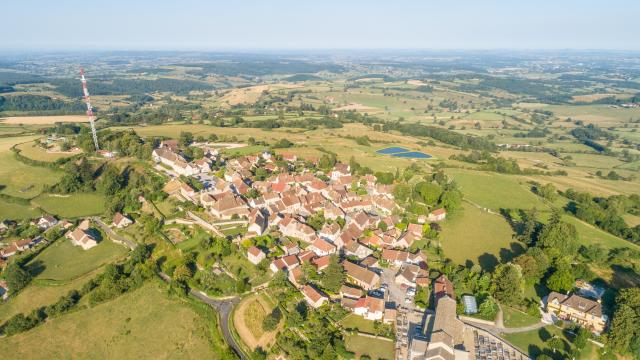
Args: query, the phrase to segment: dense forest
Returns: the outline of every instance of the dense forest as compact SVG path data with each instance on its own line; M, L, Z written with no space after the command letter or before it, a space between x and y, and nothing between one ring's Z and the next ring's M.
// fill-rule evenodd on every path
M156 80L128 79L115 79L111 80L91 79L88 80L90 85L92 95L137 95L158 92L171 92L177 95L187 95L190 91L203 90L214 90L213 85L202 82L190 80L181 80L166 78L160 78ZM82 89L77 79L55 79L48 81L56 87L56 91L69 97L77 98L82 96Z
M65 101L52 98L48 96L28 95L17 95L13 96L0 96L0 111L17 111L40 112L63 114L80 114L86 111L86 105L80 101Z

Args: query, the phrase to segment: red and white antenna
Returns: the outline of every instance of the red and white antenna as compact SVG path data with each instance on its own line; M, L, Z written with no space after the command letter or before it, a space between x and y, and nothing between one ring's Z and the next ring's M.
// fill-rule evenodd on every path
M92 135L95 146L96 151L100 150L99 149L98 141L95 126L95 118L92 107L90 101L90 97L89 92L87 87L87 83L85 78L83 69L80 67L80 73L83 90L84 99L86 103L87 107L87 115L89 119Z

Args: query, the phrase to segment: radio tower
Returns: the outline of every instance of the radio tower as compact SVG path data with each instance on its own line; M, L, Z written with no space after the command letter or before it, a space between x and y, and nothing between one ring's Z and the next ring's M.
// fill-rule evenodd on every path
M95 118L92 107L90 101L90 97L89 92L87 87L87 83L85 78L83 69L81 67L80 69L81 81L82 83L84 99L86 103L87 107L87 115L89 118L90 125L93 139L96 151L100 150L99 149L98 141L95 126Z

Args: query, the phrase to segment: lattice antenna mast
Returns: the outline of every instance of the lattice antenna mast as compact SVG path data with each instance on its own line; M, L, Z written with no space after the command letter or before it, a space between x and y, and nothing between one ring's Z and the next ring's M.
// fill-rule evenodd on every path
M99 149L98 141L97 136L95 125L95 118L92 107L90 101L90 97L89 92L87 87L87 83L85 78L83 69L81 67L80 71L81 79L83 90L84 99L86 103L87 107L87 115L89 118L90 125L93 139L96 151L100 150Z

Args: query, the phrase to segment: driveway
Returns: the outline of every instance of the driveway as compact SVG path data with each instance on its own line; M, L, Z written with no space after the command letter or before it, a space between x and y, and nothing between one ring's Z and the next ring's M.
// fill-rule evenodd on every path
M118 234L114 231L98 217L93 217L92 220L97 223L106 234L115 242L123 244L130 248L132 250L137 247L137 243L134 242Z

